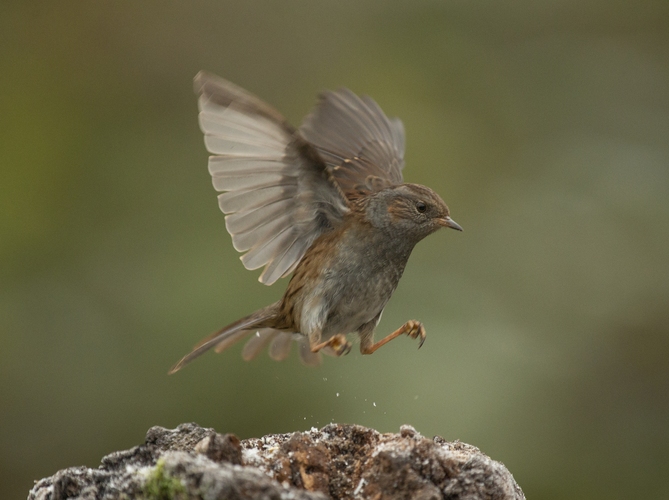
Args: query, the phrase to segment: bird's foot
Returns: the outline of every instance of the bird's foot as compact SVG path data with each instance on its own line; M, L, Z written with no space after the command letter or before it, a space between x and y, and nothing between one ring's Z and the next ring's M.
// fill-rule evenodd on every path
M371 354L390 341L406 333L410 338L415 339L420 338L419 349L423 344L426 337L426 331L422 324L418 321L414 320L410 320L397 330L374 344L367 344L363 339L361 342L361 350L362 354Z
M426 336L426 331L423 325L419 321L413 320L409 320L403 325L402 329L404 329L408 336L414 339L421 338L418 348L422 347L423 343L425 342Z
M323 349L327 348L327 353L337 356L341 356L350 352L352 345L347 339L344 334L338 334L333 336L326 341L311 347L311 352L318 352Z
M338 356L347 354L351 351L352 345L343 334L339 334L334 336L330 339L331 343L330 342L329 346L334 352Z

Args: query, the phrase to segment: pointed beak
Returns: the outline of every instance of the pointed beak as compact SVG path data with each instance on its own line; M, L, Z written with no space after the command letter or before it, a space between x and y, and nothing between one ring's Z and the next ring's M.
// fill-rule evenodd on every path
M454 221L449 217L445 217L438 220L439 224L443 226L443 227L447 227L455 229L461 231L463 231L462 227Z

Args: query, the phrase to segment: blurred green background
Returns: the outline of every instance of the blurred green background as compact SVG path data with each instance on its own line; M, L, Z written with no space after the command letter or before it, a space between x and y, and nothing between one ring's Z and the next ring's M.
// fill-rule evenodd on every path
M0 8L0 354L0 480L4 498L24 498L34 480L73 465L97 466L102 455L141 443L147 428L193 421L243 438L320 427L330 422L357 423L390 433L409 423L425 435L464 440L506 464L530 499L669 498L669 1L502 1L226 2L220 1L4 2ZM441 231L418 245L377 332L377 339L412 318L423 320L429 336L420 352L409 339L398 339L368 358L356 352L309 370L295 356L278 364L264 354L250 364L240 360L240 346L219 356L209 354L173 377L165 373L200 337L281 297L286 281L269 288L256 282L259 272L245 271L233 249L210 181L191 81L199 69L212 71L263 97L297 125L310 110L319 91L344 86L373 97L389 115L402 117L407 133L405 181L427 184L441 194L466 232Z

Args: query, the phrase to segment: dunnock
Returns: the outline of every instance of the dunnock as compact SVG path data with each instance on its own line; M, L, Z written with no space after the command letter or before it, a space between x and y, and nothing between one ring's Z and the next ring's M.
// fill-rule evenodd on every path
M278 361L287 358L293 339L298 341L302 361L309 366L320 363L320 351L339 356L352 348L345 335L354 331L359 335L361 354L370 354L394 338L404 334L425 341L425 329L421 323L413 320L374 344L373 335L384 308L398 284L412 249L419 241L443 226L463 230L449 216L449 208L433 190L421 185L403 183L404 130L400 119L389 120L371 97L358 97L347 89L322 94L317 107L298 130L289 125L281 114L258 98L223 79L201 71L193 82L199 99L199 121L210 153L209 168L215 189L224 193L219 196L219 206L226 215L226 226L236 250L246 253L240 258L247 269L266 267L258 280L269 286L281 277L294 273L282 299L233 323L207 337L169 371L173 373L213 347L218 353L246 336L253 335L243 349L243 359L252 359L269 343L270 356Z

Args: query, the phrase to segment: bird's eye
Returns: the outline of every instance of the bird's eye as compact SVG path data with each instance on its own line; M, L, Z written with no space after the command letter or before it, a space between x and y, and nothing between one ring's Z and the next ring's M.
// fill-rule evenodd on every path
M426 211L427 207L425 203L421 201L420 201L416 203L416 208L420 213L424 213Z

